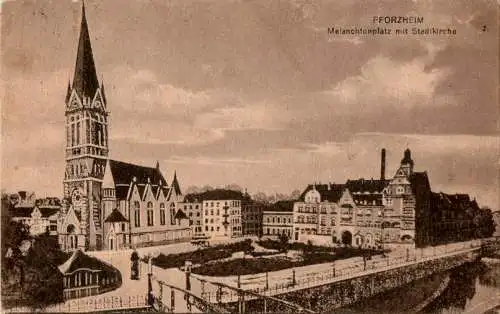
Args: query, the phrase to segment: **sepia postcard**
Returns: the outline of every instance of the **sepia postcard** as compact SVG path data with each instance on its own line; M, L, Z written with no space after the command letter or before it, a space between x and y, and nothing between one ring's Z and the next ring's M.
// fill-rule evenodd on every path
M2 115L1 124L1 311L7 313L404 313L500 313L500 269L499 10L499 0L89 0L5 0L1 2Z

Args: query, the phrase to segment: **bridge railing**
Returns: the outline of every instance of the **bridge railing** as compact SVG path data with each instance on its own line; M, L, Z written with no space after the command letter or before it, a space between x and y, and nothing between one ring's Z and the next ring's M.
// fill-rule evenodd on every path
M379 257L375 257L371 260L349 265L345 265L342 267L337 266L335 262L330 264L329 269L322 268L318 271L314 271L300 274L296 274L295 270L292 269L288 275L282 276L280 282L273 284L266 283L265 286L256 287L248 290L256 293L269 296L282 294L292 290L307 288L347 278L361 275L364 273L381 271L385 269L400 267L409 264L419 263L449 255L454 253L467 251L481 247L482 241L477 240L412 250L399 255L388 256L384 258Z
M155 308L160 311L169 313L182 312L180 313L189 312L196 312L200 311L204 313L231 313L223 307L208 301L198 296L190 291L173 285L161 280L159 280L153 276L152 280L158 289L155 294ZM153 290L157 290L154 287Z
M120 296L106 297L108 296L94 297L87 299L74 299L61 303L49 306L43 309L45 312L58 313L80 312L84 313L123 310L145 309L150 307L147 298L146 294L143 295L129 296L124 297ZM9 309L2 309L6 313L27 313L32 312L33 309L22 306L16 306Z
M222 283L210 281L194 277L193 279L199 281L201 288L201 297L208 302L218 304L224 307L232 313L244 313L248 312L271 313L279 312L280 313L315 313L310 310L291 302L267 295L264 295L252 290L245 290Z

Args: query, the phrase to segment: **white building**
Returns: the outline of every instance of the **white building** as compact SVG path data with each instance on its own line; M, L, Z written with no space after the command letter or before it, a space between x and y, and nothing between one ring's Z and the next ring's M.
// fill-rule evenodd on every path
M185 202L180 205L185 206L201 204L201 214L200 212L202 234L210 238L227 238L240 237L242 234L242 221L241 217L242 201L245 197L241 192L237 191L222 189L217 189L199 193L185 195ZM192 223L196 224L194 218ZM197 225L194 226L196 231Z
M284 201L279 201L266 207L263 212L263 217L262 224L263 232L262 234L264 237L269 236L273 236L277 237L284 234L290 239L292 239L293 227L293 211L294 201L282 200Z

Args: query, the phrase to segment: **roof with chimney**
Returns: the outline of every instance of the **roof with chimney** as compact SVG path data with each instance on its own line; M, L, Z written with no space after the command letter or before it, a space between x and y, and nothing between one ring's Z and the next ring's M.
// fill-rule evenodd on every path
M246 196L240 191L225 189L216 189L198 193L193 193L187 194L184 198L185 202L200 202L208 200L243 200Z
M288 212L292 213L293 211L294 204L296 200L281 200L271 204L264 208L264 212Z
M93 55L89 31L85 13L85 6L83 3L82 8L82 16L77 54L72 88L73 87L80 97L88 97L93 98L99 86Z
M349 190L352 194L359 193L381 193L384 189L390 182L390 180L368 179L359 179L357 180L348 180L345 185Z
M345 184L339 184L329 183L327 184L309 184L299 197L299 201L305 201L305 195L310 191L314 189L320 193L321 201L338 202L341 198L345 188Z

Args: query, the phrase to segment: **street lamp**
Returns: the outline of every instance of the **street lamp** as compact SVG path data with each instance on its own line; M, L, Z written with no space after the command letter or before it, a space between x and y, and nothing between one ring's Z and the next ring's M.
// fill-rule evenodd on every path
M382 220L381 223L381 234L380 241L382 252L382 256L385 257L384 244L384 224L385 214L383 208L381 211Z

